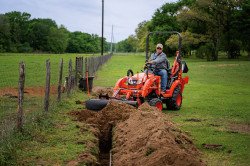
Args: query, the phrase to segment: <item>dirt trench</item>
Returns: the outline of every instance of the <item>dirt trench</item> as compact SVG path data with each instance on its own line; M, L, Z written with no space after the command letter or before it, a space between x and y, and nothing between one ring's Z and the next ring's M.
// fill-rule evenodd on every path
M176 165L198 165L206 165L201 159L201 154L194 145L191 139L177 128L174 125L167 116L155 108L150 106L146 102L137 109L129 105L118 102L110 102L104 109L99 112L95 112L87 110L77 111L72 114L80 121L89 124L92 128L93 133L99 140L96 146L99 146L99 161L94 161L89 165L109 165L110 159L110 151L112 155L111 163L115 166L136 166L142 165L147 166Z

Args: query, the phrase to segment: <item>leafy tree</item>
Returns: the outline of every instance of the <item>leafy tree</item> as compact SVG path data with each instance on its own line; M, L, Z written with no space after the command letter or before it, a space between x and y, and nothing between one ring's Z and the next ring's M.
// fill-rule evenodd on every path
M10 32L10 26L8 18L5 15L1 14L0 15L0 52L4 52L9 50L11 41L10 40L11 33Z
M152 18L151 23L149 26L149 31L179 31L180 29L176 19L176 17L181 6L179 3L165 3L163 6L158 9L157 9ZM163 43L164 44L166 40L170 35L158 35L156 36L152 36L152 37L154 44L161 43Z
M150 32L157 31L180 31L182 26L178 23L177 18L178 14L181 9L186 7L189 6L195 2L195 0L179 0L181 1L170 3L166 3L156 10L151 20L146 23L144 28L143 30L139 23L138 28L146 33L150 31ZM163 35L154 35L151 37L150 44L150 49L152 52L155 48L155 45L158 43L166 44L166 40L172 35L170 34L165 34ZM172 50L172 47L168 47L168 45L165 45L164 48L165 51L171 54L175 52L175 50ZM142 38L137 35L138 39L139 39L139 43L142 43ZM146 37L144 36L143 41Z
M97 35L96 34L92 34L92 38L91 36L92 40L93 50L94 53L101 52L101 37L100 37ZM108 46L105 38L104 40L104 51L108 51L108 47L107 49Z
M194 33L201 34L203 34L209 36L209 43L211 43L215 50L211 56L211 60L217 60L218 58L218 54L223 38L230 40L230 39L225 38L224 35L228 33L230 28L231 16L232 11L238 6L238 1L234 0L198 0L189 8L183 8L178 16L178 21L186 25L187 29Z
M138 41L136 37L132 35L131 35L126 39L117 43L117 51L122 52L136 52L137 48L137 43Z
M4 15L8 18L10 27L10 44L8 49L7 50L9 51L16 52L20 51L18 50L27 40L26 36L27 34L27 29L31 15L30 14L25 12L23 13L15 11L11 12L9 12ZM27 44L28 43L24 44L27 45Z
M68 45L66 51L69 52L73 53L75 52L79 53L83 51L82 50L81 45L83 44L82 41L81 36L81 32L74 32L70 34Z
M101 38L96 35L92 35L85 33L84 33L77 31L78 32L74 32L69 35L69 39L68 44L66 51L68 52L87 53L95 53L100 52L101 48ZM104 40L104 51L107 51L108 49L107 43L105 38Z
M144 21L140 23L139 22L138 26L135 31L136 35L137 40L138 38L137 51L145 51L146 49L146 39L149 32L149 27L151 23L150 21ZM150 43L152 43L151 41Z
M204 35L199 34L195 34L188 31L181 33L182 39L182 49L183 55L188 57L189 56L191 55L191 51L196 49L208 42L208 37ZM177 35L173 35L166 41L166 45L168 45L171 49L176 50L178 49L178 37Z
M29 26L28 33L29 42L31 46L32 46L35 51L43 51L47 52L51 50L50 49L48 42L49 36L51 34L50 30L54 28L57 28L56 22L50 19L33 19L30 24Z
M67 29L62 26L58 29L54 27L52 27L50 28L50 32L48 38L48 47L49 45L48 49L50 52L57 53L61 53L65 52L65 51L67 47L68 41L68 37L69 31L68 33Z
M232 26L235 30L233 33L236 39L237 39L242 42L243 49L244 49L248 52L248 56L250 60L250 37L249 39L250 33L250 19L249 15L250 11L250 1L248 0L241 0L238 8L234 8L237 10L234 10L234 20L232 24Z

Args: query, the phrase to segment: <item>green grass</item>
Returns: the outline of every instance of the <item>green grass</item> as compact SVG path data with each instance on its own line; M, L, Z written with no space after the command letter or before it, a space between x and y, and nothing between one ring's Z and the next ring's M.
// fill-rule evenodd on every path
M86 125L85 127L79 122L71 120L74 118L67 114L72 110L83 109L83 105L76 105L75 101L80 99L82 100L86 100L86 96L81 92L76 92L69 98L63 100L63 102L54 105L48 113L43 113L41 109L37 110L32 110L34 111L26 114L26 119L24 128L22 134L15 131L9 136L8 135L6 139L0 138L0 165L65 165L72 160L76 160L79 155L85 152L97 153L99 150L89 149L86 143L95 141L95 138ZM79 126L83 126L85 130L84 132L80 132ZM78 143L79 141L85 143Z
M101 70L97 72L95 82L94 80L94 85L97 86L109 87L113 87L118 79L122 77L127 75L127 71L128 69L132 69L134 73L141 72L141 71L143 68L145 60L145 58L143 54L135 55L136 56L131 56L131 54L126 55L113 56L111 60L107 63L102 66Z
M86 57L91 55L89 54L24 54L0 53L0 76L1 74L0 83L0 88L5 87L17 87L18 83L19 63L22 61L26 62L25 63L26 79L25 85L28 87L33 86L44 86L45 84L46 68L46 63L45 65L47 59L50 59L51 67L51 83L52 85L57 84L59 75L59 67L60 59L63 58L64 62L64 69L63 76L66 76L68 72L68 68L69 60L72 59L73 67L75 62L75 57L79 56L83 56ZM74 71L74 66L73 69Z
M203 153L203 158L207 161L208 165L249 165L250 143L250 135L239 132L231 131L228 126L235 124L250 124L250 89L249 85L250 79L250 61L230 60L224 59L217 62L207 62L203 60L193 59L186 59L189 69L188 77L190 77L189 84L185 87L183 104L180 111L164 111L166 115L171 116L176 125L186 132L193 138L196 145ZM24 104L26 119L23 135L17 132L6 134L7 139L0 139L0 165L65 165L68 161L75 160L79 154L89 150L85 144L77 144L77 141L90 142L94 140L94 136L87 130L86 132L80 132L76 125L83 125L73 120L67 113L78 108L82 109L82 106L74 104L76 100L84 100L88 97L80 92L76 92L68 99L64 98L62 103L52 102L52 106L48 114L42 113L43 98L39 97L26 96ZM22 60L26 62L26 86L44 86L45 81L45 60L50 58L52 67L52 84L56 84L58 77L58 67L59 61L62 56L67 64L70 57L73 60L76 55L72 54L54 55L44 55L38 56L31 54L0 54L0 87L11 86L17 87L18 63ZM139 72L143 67L146 57L142 54L133 55L129 54L124 55L120 54L115 56L99 70L94 81L95 86L113 87L118 79L126 75L127 69L133 69L134 73ZM8 96L0 98L0 122L16 115L15 111L17 99L10 99ZM202 143L211 144L221 144L224 148L217 150L207 150L202 147ZM201 122L186 121L193 118L201 120ZM99 150L96 149L90 149L95 153ZM67 67L64 67L64 73L67 73ZM174 58L170 58L171 64ZM51 101L55 101L53 96ZM6 128L1 128L2 132Z
M242 133L235 131L232 132L229 128L230 125L239 125L243 124L250 125L250 89L249 85L250 79L250 62L248 61L223 59L216 62L207 62L203 60L193 59L186 59L189 69L189 73L185 75L190 76L189 83L185 88L183 104L181 110L176 112L172 111L163 111L168 115L172 117L174 122L184 131L188 132L194 140L194 142L199 149L204 153L203 158L207 161L208 165L249 165L250 161L249 157L250 151L250 134ZM126 71L131 68L135 72L140 71L146 58L142 55L136 55L120 56L114 56L114 57L98 71L96 79L94 83L95 86L113 87L118 79L126 75ZM219 150L207 150L202 147L202 143L211 144L219 144L223 145L223 148ZM198 122L186 121L192 118L198 119L202 122ZM172 64L174 58L170 58L171 64Z
M25 87L30 87L45 86L45 61L50 58L51 66L51 84L56 85L58 80L59 64L60 59L64 58L64 77L68 72L68 65L69 59L72 59L74 67L75 56L82 56L86 57L91 55L67 54L4 54L0 53L0 91L4 89L4 93L0 94L0 159L0 165L63 165L72 160L76 160L79 155L80 154L90 150L93 154L98 152L98 150L87 146L87 142L95 141L93 134L89 131L87 126L83 127L87 130L84 132L80 132L79 126L84 125L72 120L72 117L67 114L68 112L79 109L77 108L83 109L83 105L76 105L75 100L86 100L86 96L81 92L76 92L69 98L64 97L66 94L63 95L63 100L60 104L56 102L56 96L50 96L50 104L49 113L43 113L43 106L44 100L43 96L32 96L25 93L24 102L24 112L25 118L23 133L20 133L15 130L16 122L17 99L10 95L2 96L4 94L8 94L8 90L4 88L16 88L18 84L18 67L20 61L24 61L26 65L26 74ZM79 141L84 143L78 143Z

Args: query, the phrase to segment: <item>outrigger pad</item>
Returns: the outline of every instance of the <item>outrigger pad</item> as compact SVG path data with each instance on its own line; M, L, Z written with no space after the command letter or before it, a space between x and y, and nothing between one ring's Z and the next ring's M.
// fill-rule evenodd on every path
M104 99L92 99L88 100L85 102L86 106L87 109L90 110L95 111L99 111L103 109L103 108L107 106L107 105L110 100ZM131 105L137 108L138 106L138 102L136 101L122 100L112 99L112 101L121 102Z
M109 100L103 99L91 99L87 101L86 102L86 107L88 110L99 111L101 110L108 104Z

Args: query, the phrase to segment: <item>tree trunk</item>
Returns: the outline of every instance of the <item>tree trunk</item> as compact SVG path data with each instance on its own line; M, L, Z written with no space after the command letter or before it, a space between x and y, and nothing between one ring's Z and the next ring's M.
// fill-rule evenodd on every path
M250 50L247 51L248 55L248 59L250 62Z
M215 61L219 60L218 59L219 45L220 41L219 38L216 38L214 42L214 48L210 51L212 51L212 58L211 56L212 59L210 60Z

